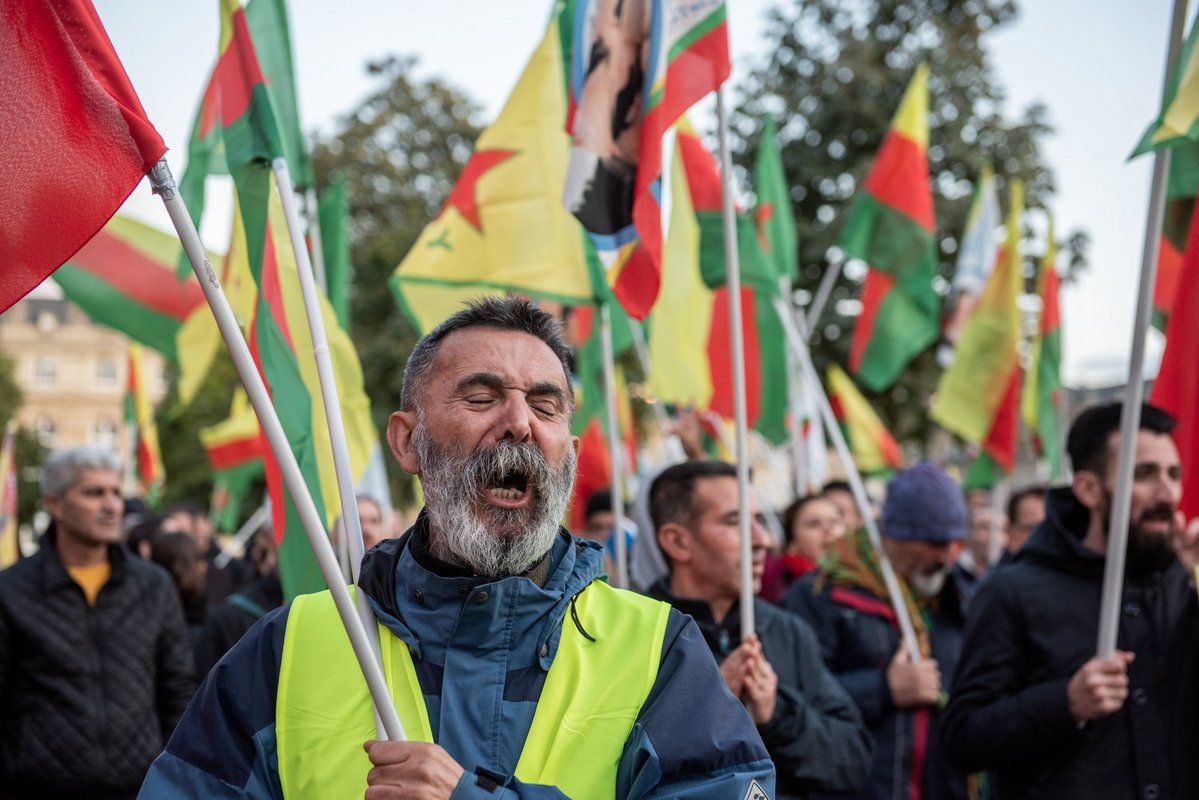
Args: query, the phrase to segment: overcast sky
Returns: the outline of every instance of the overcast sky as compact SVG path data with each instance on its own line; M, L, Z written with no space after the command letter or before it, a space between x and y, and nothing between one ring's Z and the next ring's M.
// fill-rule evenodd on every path
M1054 210L1059 231L1085 227L1092 236L1091 268L1078 285L1063 291L1065 378L1071 383L1119 382L1126 370L1151 168L1148 157L1129 164L1125 159L1158 107L1171 5L1164 0L1024 0L1018 22L985 38L997 79L1008 92L1008 116L1038 99L1046 104L1057 133L1046 142L1046 159L1056 172L1058 192ZM544 28L550 6L546 0L292 0L291 9L300 111L304 130L328 130L373 87L363 68L367 61L393 54L418 56L421 74L443 76L484 106L479 122L486 123L502 104ZM183 172L187 135L202 86L214 60L218 31L217 0L95 0L95 5L150 117L170 147L169 159L176 176ZM761 33L768 0L729 0L729 15L735 66L734 77L764 57ZM124 208L127 214L169 229L165 212L143 184ZM202 229L210 249L224 250L229 221L214 201ZM1160 356L1160 340L1152 333L1150 362Z

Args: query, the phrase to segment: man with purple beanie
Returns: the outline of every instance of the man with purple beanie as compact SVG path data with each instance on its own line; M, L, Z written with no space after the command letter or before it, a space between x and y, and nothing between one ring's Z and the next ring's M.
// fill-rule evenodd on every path
M881 530L884 547L903 590L921 652L916 661L903 644L873 548L862 530L835 543L818 571L806 576L790 588L783 605L803 617L817 631L825 663L855 700L877 743L870 779L855 797L872 800L966 798L966 777L942 758L937 733L939 712L945 700L961 646L964 621L962 597L950 569L963 548L968 515L960 489L940 467L924 461L897 474L890 483L882 509Z

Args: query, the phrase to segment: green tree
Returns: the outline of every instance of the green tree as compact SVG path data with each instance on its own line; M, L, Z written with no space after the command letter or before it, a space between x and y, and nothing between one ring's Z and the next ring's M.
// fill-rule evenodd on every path
M938 292L946 292L971 199L972 184L984 163L992 163L999 177L1022 177L1029 209L1046 208L1054 192L1053 172L1043 160L1039 144L1053 131L1044 105L1030 105L1014 123L1004 117L1004 93L993 75L985 47L985 35L1017 18L1017 3L1006 0L795 0L770 12L764 50L770 54L738 88L739 104L731 122L738 144L735 158L744 171L754 164L761 114L772 114L779 125L779 144L792 198L800 249L794 285L813 293L826 270L843 257L836 243L845 214L876 153L913 70L922 61L930 65L930 141L928 150L940 249ZM890 390L870 397L901 441L925 443L929 436L928 403L939 375L933 348L918 357ZM820 368L831 359L845 364L854 323L855 299L863 275L851 271L841 277L813 333L814 356ZM1066 236L1059 261L1075 271L1085 266L1086 234L1075 230Z
M32 431L22 427L16 432L15 455L17 472L18 520L20 524L30 523L34 514L40 507L40 492L38 482L41 466L49 452L39 441ZM15 379L13 358L0 352L0 428L6 426L24 402L23 394Z
M353 339L361 358L367 394L371 399L379 431L385 430L387 418L398 406L404 364L417 336L387 288L387 280L429 220L436 215L473 148L480 128L472 121L480 109L461 92L437 79L418 79L415 59L393 58L367 65L368 72L379 79L379 88L342 119L333 133L316 141L312 160L318 184L325 187L339 171L345 178L351 217L351 270L349 296ZM401 502L412 499L412 482L387 458L394 498Z

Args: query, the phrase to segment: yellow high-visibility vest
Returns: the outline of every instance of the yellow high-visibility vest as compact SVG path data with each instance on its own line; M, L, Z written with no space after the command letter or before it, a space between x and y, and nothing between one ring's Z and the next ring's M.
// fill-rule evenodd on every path
M615 798L618 763L637 717L658 675L669 605L594 581L573 601L581 625L596 641L589 641L570 620L564 620L557 652L547 675L514 775L523 782L556 786L571 798ZM370 764L362 744L377 737L370 694L328 591L296 598L289 612L280 669L276 707L277 760L283 795L287 800L362 797ZM432 742L430 723L408 646L379 623L378 627L383 669L407 737L412 741ZM469 773L476 765L462 764Z

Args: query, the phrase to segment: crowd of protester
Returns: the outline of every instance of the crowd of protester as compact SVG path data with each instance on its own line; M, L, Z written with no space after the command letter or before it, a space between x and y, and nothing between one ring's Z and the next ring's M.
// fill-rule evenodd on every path
M1192 542L1178 517L1178 457L1169 438L1174 420L1147 405L1139 441L1118 652L1102 659L1094 654L1119 408L1107 405L1082 414L1070 432L1073 483L1059 488L1022 486L1005 498L962 490L940 466L922 462L893 475L876 513L884 553L899 578L918 653L909 649L849 485L836 482L781 509L783 541L772 536L755 498L750 498L755 633L741 636L738 495L735 468L723 462L695 458L650 476L640 494L646 517L622 531L633 559L656 552L653 578L633 587L693 617L730 692L743 703L777 769L777 797L937 798L1030 797L1194 797L1199 635ZM186 503L157 512L119 496L119 468L111 454L94 448L74 448L53 454L42 475L43 502L51 520L38 551L0 576L0 797L90 797L133 798L200 680L256 621L284 602L270 526L254 532L242 552L214 532L205 508ZM587 499L585 528L575 534L601 542L611 575L615 517L605 491ZM381 505L365 496L358 503L368 550L386 536Z

